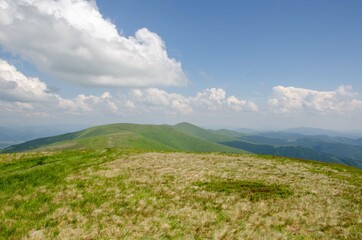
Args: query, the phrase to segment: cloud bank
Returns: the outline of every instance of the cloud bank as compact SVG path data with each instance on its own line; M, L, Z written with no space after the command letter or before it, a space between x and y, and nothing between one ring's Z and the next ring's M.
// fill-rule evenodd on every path
M26 116L36 115L41 116L51 116L53 115L64 116L63 114L77 115L89 113L97 113L117 112L117 106L112 101L109 92L104 92L102 95L98 96L80 94L73 99L64 99L59 95L50 91L45 83L36 78L27 77L6 61L0 59L0 112L7 114L12 114L14 113Z
M229 112L237 112L258 111L258 106L253 102L239 99L234 96L226 97L226 91L220 88L211 88L200 91L194 96L185 96L174 93L168 93L165 91L155 88L151 88L147 89L132 89L126 98L127 100L124 105L133 108L137 107L137 111L148 112L153 112L157 110L161 110L165 113L172 114L183 114L181 115L198 114L211 115Z
M239 99L234 96L227 97L225 91L220 88L210 88L199 92L194 96L186 96L174 93L169 93L163 90L156 88L151 88L129 89L124 93L113 96L107 91L99 95L90 95L80 94L72 99L67 99L49 90L46 84L37 78L27 77L6 61L0 59L0 112L4 115L9 115L16 114L24 117L28 116L67 117L84 115L85 116L122 116L126 115L143 116L144 114L177 115L186 115L201 114L206 116L210 114L220 114L233 112L258 111L258 106L253 102Z
M168 56L165 44L161 37L145 28L139 29L134 36L127 37L122 35L113 23L101 15L94 1L78 0L80 1L68 0L49 1L45 0L2 0L0 4L0 44L7 50L33 63L41 70L59 79L87 86L126 87L179 86L186 84L188 80L182 69L181 63Z
M0 59L0 120L2 124L18 122L22 124L25 122L42 123L82 123L100 124L110 122L148 122L189 121L200 124L220 124L220 120L226 124L231 123L235 126L241 126L245 124L256 127L258 123L270 126L286 127L296 123L300 124L313 123L319 124L322 120L331 127L338 125L343 127L347 126L346 122L358 127L362 116L362 101L350 86L341 86L333 91L320 91L309 89L280 86L274 87L272 95L263 103L259 105L252 101L246 100L230 95L223 88L208 88L197 92L190 96L176 93L172 93L156 88L136 88L124 89L120 92L116 91L111 92L107 91L91 95L79 94L71 98L64 98L59 93L49 90L47 84L35 77L26 76L6 61Z
M338 114L362 110L362 101L356 98L358 94L352 91L352 87L343 85L332 91L320 91L308 89L291 87L277 86L273 88L273 94L268 101L268 103L272 111L283 113L302 112L311 112L323 114L327 114L334 113Z

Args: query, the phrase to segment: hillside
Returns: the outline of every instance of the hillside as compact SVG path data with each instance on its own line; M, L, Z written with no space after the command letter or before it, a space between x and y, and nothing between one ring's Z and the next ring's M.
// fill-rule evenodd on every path
M193 136L180 131L168 125L152 125L130 124L112 124L89 128L81 131L61 135L57 136L37 139L24 143L6 148L3 152L16 152L34 150L64 150L85 149L122 148L127 148L147 150L181 151L196 152L243 152L243 150L233 148Z
M360 168L362 169L362 147L360 144L360 139L352 139L344 137L322 136L310 136L293 133L281 132L260 132L256 134L247 134L225 129L217 130L212 130L204 129L189 123L183 122L173 126L165 125L127 124L126 123L97 126L80 131L46 138L37 139L20 144L11 146L1 151L4 152L38 151L59 150L94 149L114 148L163 151L209 152L249 152L259 154L266 154L327 162L344 164Z
M276 157L245 154L187 153L168 153L146 152L115 149L93 150L0 154L0 239L199 239L362 239L362 170L340 165L294 160ZM97 134L91 131L81 132L92 135Z
M243 135L232 131L226 132L228 131L221 131L223 130L217 131L207 130L194 125L189 123L184 122L174 125L173 128L178 130L179 131L190 135L196 137L213 142L217 143L234 140L236 136L241 136Z

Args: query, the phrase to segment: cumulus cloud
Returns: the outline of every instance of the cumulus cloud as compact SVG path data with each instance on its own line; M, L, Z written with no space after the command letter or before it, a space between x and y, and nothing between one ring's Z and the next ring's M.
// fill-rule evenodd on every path
M226 91L220 88L210 88L199 92L194 96L185 96L174 93L168 93L165 91L155 88L151 88L147 89L133 89L127 97L124 105L128 105L133 109L137 106L137 110L143 109L143 111L148 111L161 110L165 112L182 114L186 115L196 113L208 114L211 113L219 113L227 111L237 112L248 111L259 111L257 106L254 102L239 99L234 96L226 97Z
M7 61L0 59L0 95L2 99L13 101L43 101L51 97L51 95L48 90L46 84L42 82L37 78L29 78L25 76L21 73L17 71L15 67L7 63Z
M157 110L165 112L172 113L189 114L193 112L192 106L190 106L189 101L186 97L179 94L166 92L166 91L155 88L151 88L147 89L131 89L127 97L128 101L132 103L133 108L137 107L137 111L147 111L145 112Z
M226 101L227 103L230 108L236 111L242 111L246 109L246 110L253 111L257 111L259 110L257 105L253 102L239 99L234 96L231 96L226 99Z
M178 86L186 84L187 79L182 69L181 63L168 56L164 42L161 37L145 28L138 30L134 36L126 37L121 34L113 23L102 16L97 7L95 1L77 0L60 0L56 1L42 0L2 0L0 4L0 44L13 53L17 54L33 63L40 69L60 79L88 86L137 87L162 86Z
M78 115L86 113L104 113L104 111L109 112L116 113L118 109L117 105L112 101L112 97L109 92L104 92L102 95L98 96L91 95L87 96L83 94L78 95L75 99L65 99L59 98L58 106L67 113Z
M291 112L303 111L303 110L321 113L336 113L351 112L359 110L362 110L362 100L357 99L357 93L353 92L352 87L343 85L332 91L320 91L308 89L291 87L277 86L273 88L273 94L268 101L269 105L273 111L286 113Z
M258 111L257 105L253 102L239 99L234 96L226 97L226 91L220 88L209 88L197 93L196 97L192 98L193 105L199 106L205 108L209 110L216 110L229 109L237 111Z
M42 115L61 114L66 113L75 115L93 112L102 112L106 111L111 112L116 112L118 108L112 100L112 97L108 91L99 96L87 96L83 94L79 95L73 99L64 99L59 95L51 92L45 83L36 78L27 77L16 69L15 67L4 60L0 59L0 111L11 113L20 113L38 115Z
M37 78L27 77L6 61L0 59L0 112L7 115L16 114L26 116L58 116L63 118L67 116L85 115L112 116L133 115L140 116L146 113L157 114L185 115L200 114L204 115L211 114L217 114L229 112L258 111L258 108L255 103L237 98L234 96L227 97L225 90L218 88L214 88L206 89L197 93L193 96L186 96L175 93L169 93L163 90L156 88L129 89L122 93L113 96L108 92L98 95L89 95L81 94L71 99L63 98L57 93L50 91L45 83Z

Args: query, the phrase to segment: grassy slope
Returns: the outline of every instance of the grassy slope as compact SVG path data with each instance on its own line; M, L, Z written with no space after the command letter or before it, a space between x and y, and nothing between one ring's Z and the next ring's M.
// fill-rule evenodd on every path
M225 133L220 133L216 131L207 130L191 124L189 123L184 122L174 125L173 128L179 130L179 131L190 135L196 137L216 143L230 141L235 140L234 136L230 136L229 134Z
M33 150L46 150L79 149L96 149L117 147L122 148L129 148L151 150L175 150L195 152L209 152L213 151L220 152L242 152L242 150L233 148L188 135L179 131L168 125L151 125L129 124L113 124L90 128L82 131L51 137L38 139L8 148L4 151L11 152Z
M159 153L144 153L109 149L107 150L95 150L37 153L0 154L0 239L182 239L362 239L362 171L354 168L338 165L293 160L268 156L215 154Z

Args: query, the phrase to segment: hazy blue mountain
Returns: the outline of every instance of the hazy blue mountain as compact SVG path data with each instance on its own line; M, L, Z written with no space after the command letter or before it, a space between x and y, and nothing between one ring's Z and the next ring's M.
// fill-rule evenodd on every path
M325 162L330 162L335 163L344 164L360 168L362 169L362 160L353 159L348 157L341 157L331 154L326 153L309 148L304 147L300 146L280 146L278 147L269 145L259 144L254 144L246 142L240 141L233 141L231 142L223 142L222 144L235 148L239 148L244 150L250 152L258 154L264 154L278 156L289 157L301 159L315 160Z
M273 132L269 131L271 132L261 132L257 134L253 134L253 136L261 136L269 138L285 140L289 141L294 140L301 139L299 138L304 138L307 136L305 135L295 133L281 132Z
M234 131L246 134L257 134L261 132L261 131L253 129L247 128L240 128L232 130Z
M306 138L307 139L299 139L296 143L300 146L307 147L320 152L332 154L339 157L355 159L359 159L362 161L361 157L362 155L362 146L345 144L337 142L325 142L321 140L314 139L310 139Z
M304 135L309 135L313 136L317 135L336 136L354 138L358 138L362 137L362 132L360 131L338 131L322 129L318 128L304 127L299 127L297 128L290 128L282 131L282 132L293 133Z

